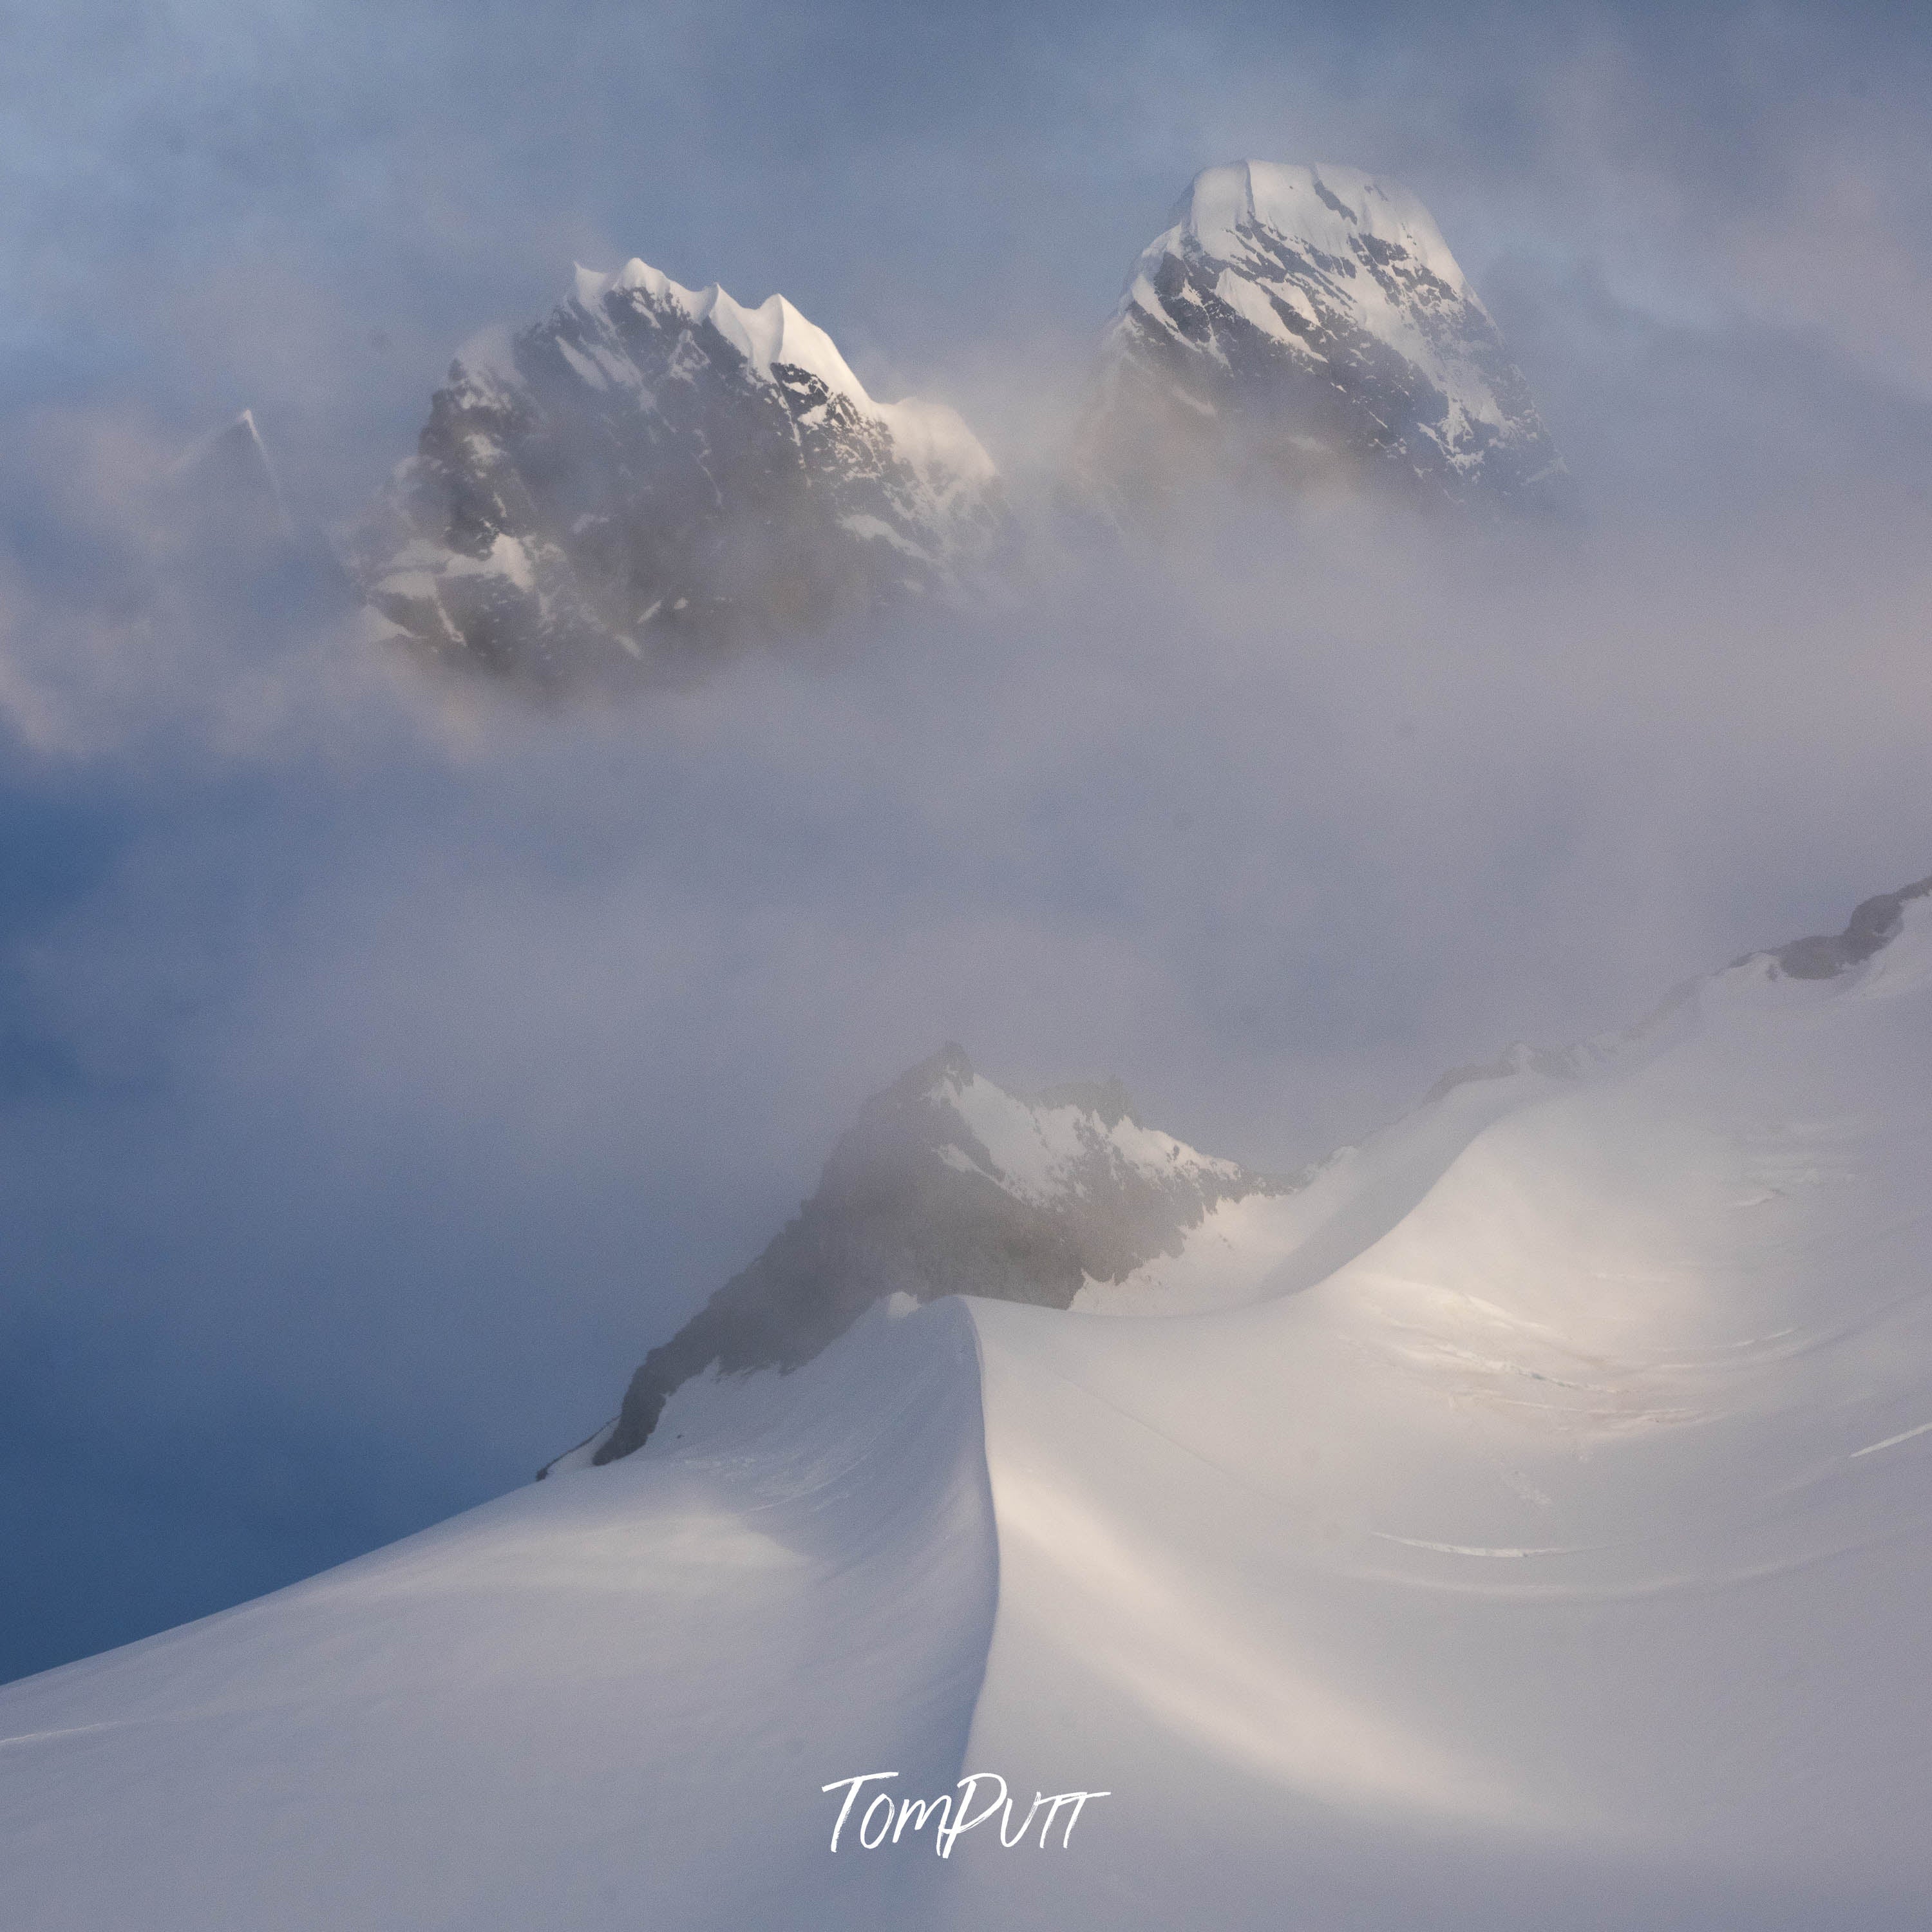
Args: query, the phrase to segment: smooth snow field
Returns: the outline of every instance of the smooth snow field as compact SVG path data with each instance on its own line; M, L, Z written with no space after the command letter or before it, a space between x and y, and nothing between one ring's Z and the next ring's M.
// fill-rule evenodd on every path
M38 1932L800 1928L1924 1928L1932 1916L1932 899L1916 901L1891 945L1831 980L1787 979L1762 957L1707 980L1654 1028L1568 1078L1531 1070L1464 1084L1268 1210L1214 1216L1169 1275L1181 1312L1163 1313L1154 1276L1086 1313L958 1298L874 1316L806 1369L680 1391L646 1450L602 1469L579 1467L274 1597L0 1691L0 1922ZM1072 1834L1003 1847L997 1816L936 1856L930 1826L866 1850L822 1785L886 1770L896 1796L934 1798L967 1772L999 1773L1020 1796L1095 1790Z

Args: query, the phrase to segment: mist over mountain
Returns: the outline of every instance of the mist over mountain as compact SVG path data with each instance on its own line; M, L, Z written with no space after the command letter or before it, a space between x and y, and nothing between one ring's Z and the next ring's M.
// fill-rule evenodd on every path
M1913 1192L1923 1168L1923 778L1932 362L1925 23L1896 10L1528 8L638 10L581 3L452 20L412 0L370 10L67 7L10 39L13 112L0 118L0 1678L8 1911L86 1931L254 1924L1916 1927L1928 1891L1912 1610L1925 1384ZM434 405L459 344L500 371L573 258L794 305L724 305L721 338L806 366L801 311L872 398L944 397L998 468L1000 532L911 590L875 542L815 611L756 574L783 550L695 520L661 608L610 586L538 436ZM1431 346L1414 246L1387 305L1336 213L1164 265L1132 380L1095 347L1160 212L1204 166L1248 154L1352 163L1424 203L1574 476L1574 517L1526 517L1470 425L1500 428L1473 335ZM824 1779L865 1766L1112 1790L1070 1849L866 1868L825 1851ZM1121 1096L1064 1083L1118 1067L1129 1113L1253 1176L1300 1185L1140 1214L1036 1188L1016 1148L1117 1146ZM914 1095L827 1174L826 1156L937 1041L997 1071L1016 1145ZM359 517L438 406L453 479L390 496L352 588L310 535ZM712 1359L666 1394L635 1453L532 1468L610 1414L636 1366ZM1154 496L1128 434L1096 437L1111 397L1182 412ZM1654 1008L1662 987L1747 950L1639 1040L1573 1041ZM358 636L348 620L373 583L415 599ZM551 418L616 437L592 383Z
M1174 1316L1239 1304L1270 1280L1275 1294L1288 1292L1288 1257L1298 1256L1293 1280L1307 1286L1335 1258L1335 1239L1366 1245L1373 1234L1357 1217L1362 1151L1346 1148L1291 1178L1257 1174L1144 1126L1120 1082L1074 1083L1030 1097L1012 1095L976 1073L962 1049L950 1045L870 1100L832 1153L818 1190L764 1252L638 1367L614 1421L542 1471L606 1465L648 1442L670 1397L706 1371L721 1378L802 1367L889 1297L918 1304L952 1293L1086 1312ZM1414 1156L1395 1151L1412 1141L1434 1156L1443 1132L1467 1133L1529 1088L1556 1090L1646 1050L1700 992L1695 980L1678 988L1635 1028L1558 1050L1516 1044L1494 1062L1448 1070L1425 1095L1421 1108L1378 1136L1372 1158L1392 1174ZM1732 963L1798 980L1832 980L1864 964L1898 937L1915 903L1932 895L1932 878L1861 902L1840 934L1806 937Z
M1287 496L1382 490L1424 505L1531 508L1561 501L1565 472L1516 364L1425 208L1408 191L1350 167L1288 166L1251 160L1204 170L1176 205L1172 226L1148 246L1134 268L1103 347L1100 392L1082 428L1080 460L1093 488L1130 512L1144 514L1217 475L1270 487Z
M902 611L962 590L1024 544L1050 542L1054 499L1134 522L1203 493L1267 488L1284 511L1361 490L1430 507L1525 511L1564 501L1565 471L1496 328L1418 200L1358 170L1246 162L1203 170L1135 268L1101 350L1078 438L1015 518L990 457L956 410L918 400L874 403L832 341L781 295L747 310L716 284L696 293L636 259L614 275L579 270L573 296L530 328L485 330L459 352L410 458L347 542L375 636L407 645L434 661L550 684L700 663L718 646Z
M458 352L412 458L352 542L356 569L379 631L444 662L554 682L616 671L940 595L993 548L1004 514L994 465L956 412L914 398L887 405L871 399L830 340L780 295L746 310L716 284L695 293L634 259L614 275L579 271L574 293L544 321L518 333L489 332Z
M1012 1095L977 1074L962 1049L950 1046L869 1100L832 1154L817 1192L752 1265L725 1285L676 1336L652 1351L632 1379L617 1420L585 1450L598 1465L632 1453L649 1439L668 1396L706 1369L725 1376L800 1366L840 1336L867 1309L895 1294L920 1302L964 1292L1064 1310L1106 1285L1129 1284L1148 1263L1180 1255L1190 1234L1224 1205L1293 1192L1293 1181L1250 1173L1142 1125L1118 1080L1057 1088L1029 1098Z

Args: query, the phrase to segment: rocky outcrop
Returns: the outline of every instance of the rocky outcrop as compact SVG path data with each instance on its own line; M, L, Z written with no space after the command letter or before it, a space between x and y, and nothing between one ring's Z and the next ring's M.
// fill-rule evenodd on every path
M1904 926L1905 905L1912 901L1932 896L1932 876L1894 892L1876 896L1858 904L1840 934L1808 936L1774 950L1768 956L1786 976L1802 979L1827 979L1866 962L1900 934Z
M1186 1236L1216 1204L1257 1193L1286 1193L1294 1184L1204 1155L1142 1124L1118 1081L1017 1097L977 1075L958 1047L950 1046L868 1102L829 1159L818 1190L753 1264L726 1284L675 1336L651 1352L631 1382L619 1419L594 1453L598 1463L628 1454L649 1438L669 1394L709 1368L727 1374L799 1366L843 1334L866 1309L897 1292L923 1302L956 1292L1065 1309L1088 1281L1119 1282L1154 1256L1178 1254Z

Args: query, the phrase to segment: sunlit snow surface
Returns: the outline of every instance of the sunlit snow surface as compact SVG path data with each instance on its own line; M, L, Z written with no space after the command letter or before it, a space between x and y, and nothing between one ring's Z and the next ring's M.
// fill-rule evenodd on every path
M1173 1270L1190 1313L1101 1318L980 1300L875 1315L807 1369L680 1396L640 1456L565 1475L270 1599L0 1692L0 1858L11 1921L34 1928L811 1927L1917 1928L1932 1921L1932 1678L1923 1660L1932 1559L1932 901L1917 901L1890 946L1832 980L1792 980L1760 958L1708 980L1660 1029L1571 1082L1532 1071L1464 1084L1265 1213L1210 1216ZM1105 1788L1067 1849L1005 1850L984 1830L941 1863L927 1846L829 1853L830 1780L888 1768L920 1796L981 1768L1032 1791Z

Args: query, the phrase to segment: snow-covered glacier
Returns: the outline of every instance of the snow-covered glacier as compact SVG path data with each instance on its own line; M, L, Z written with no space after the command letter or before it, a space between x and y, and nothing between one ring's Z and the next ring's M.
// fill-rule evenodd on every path
M1557 1055L1520 1052L1448 1084L1408 1119L1283 1188L1214 1191L1181 1212L1180 1237L1111 1280L1084 1276L1070 1307L967 1295L889 1294L798 1367L690 1379L636 1454L552 1478L278 1595L0 1691L0 1861L10 1916L38 1928L776 1927L1051 1928L1916 1928L1932 1913L1932 1686L1921 1660L1932 1553L1932 881L1863 906L1844 934L1754 956L1681 990L1633 1032ZM943 1068L920 1090L964 1120L1004 1182L1049 1199L1082 1175L1166 1157L1096 1097L1001 1100ZM930 1829L830 1851L838 1780L887 1771L908 1798L996 1772L1018 1793L1098 1791L1070 1839L1002 1845L997 1817L936 1856Z

